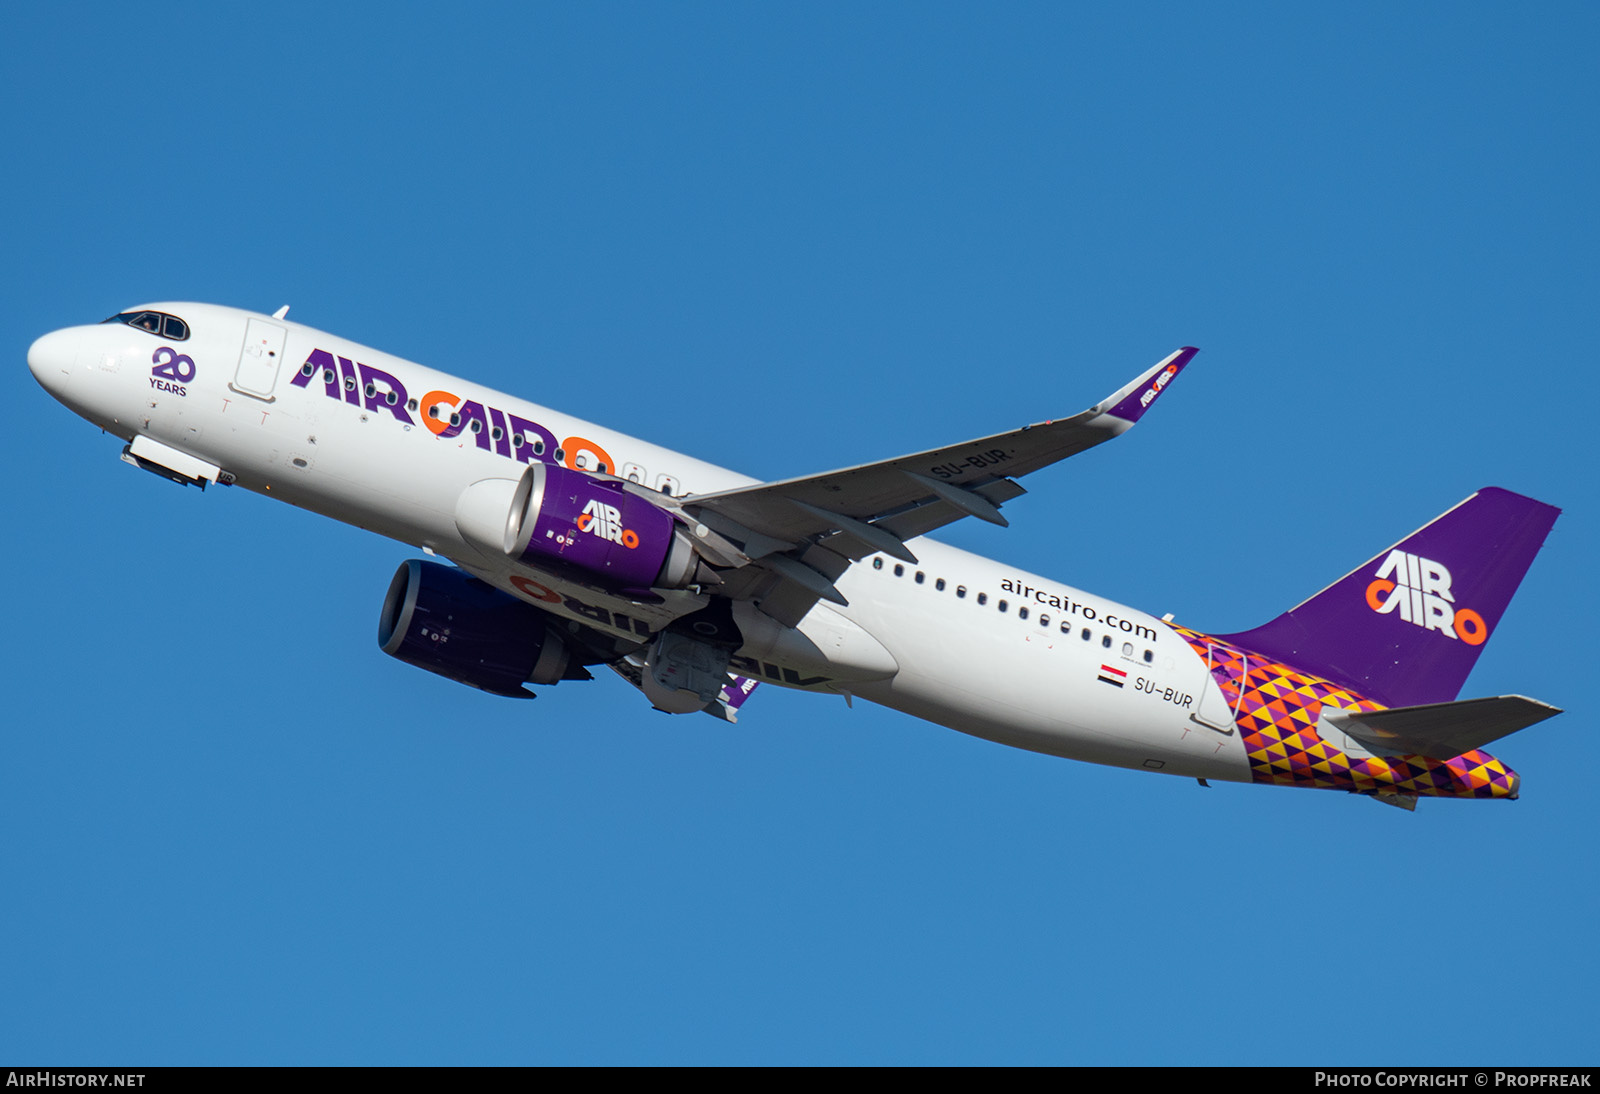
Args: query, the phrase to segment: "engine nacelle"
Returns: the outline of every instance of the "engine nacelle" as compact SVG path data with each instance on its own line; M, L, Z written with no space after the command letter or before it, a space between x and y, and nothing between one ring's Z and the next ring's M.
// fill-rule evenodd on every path
M411 665L488 692L520 698L533 698L523 683L552 684L565 677L571 658L569 649L541 611L455 568L420 560L410 560L400 565L391 583L381 612L378 639L383 651Z
M651 588L681 588L708 578L689 537L678 526L671 513L621 485L560 466L534 462L517 481L490 479L472 484L457 501L456 525L468 542L534 567L565 566L618 591L643 592Z
M507 531L507 554L532 566L556 560L598 577L618 589L678 588L688 584L696 562L694 551L668 512L613 482L604 481L554 464L532 463L517 485Z

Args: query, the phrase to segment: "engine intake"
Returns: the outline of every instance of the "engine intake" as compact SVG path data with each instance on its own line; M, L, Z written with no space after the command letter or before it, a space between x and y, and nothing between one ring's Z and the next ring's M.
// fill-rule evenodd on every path
M534 697L522 684L555 684L567 674L572 654L541 611L455 568L420 560L402 562L391 582L380 617L378 640L383 651L406 663L491 693L522 698Z

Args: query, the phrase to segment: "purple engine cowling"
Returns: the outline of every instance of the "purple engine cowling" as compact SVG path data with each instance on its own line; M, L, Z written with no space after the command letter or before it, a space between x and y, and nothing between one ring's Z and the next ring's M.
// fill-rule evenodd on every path
M624 590L647 590L652 587L681 587L689 583L697 561L692 547L678 530L671 514L615 482L601 480L564 467L535 462L528 467L516 489L508 522L505 548L510 557L536 567L557 561L604 580L607 585Z
M533 698L523 683L552 684L563 678L570 660L569 650L541 611L455 568L420 560L402 562L391 582L380 617L378 640L383 651L406 663L489 692L518 698Z

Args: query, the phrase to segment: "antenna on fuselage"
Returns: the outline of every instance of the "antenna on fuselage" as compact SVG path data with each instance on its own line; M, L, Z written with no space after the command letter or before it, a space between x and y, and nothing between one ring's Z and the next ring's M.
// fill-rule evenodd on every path
M290 305L286 304L275 311L272 315L273 318L281 320L285 318L289 310Z

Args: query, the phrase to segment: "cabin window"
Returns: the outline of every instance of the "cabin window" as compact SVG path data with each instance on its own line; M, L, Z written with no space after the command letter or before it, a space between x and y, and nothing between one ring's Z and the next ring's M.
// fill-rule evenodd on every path
M398 394L392 390L386 393L385 398L386 403L391 406L397 405L398 401Z
M503 430L498 426L493 426L490 431L492 439L497 442L503 437Z
M903 576L905 571L903 564L896 564L894 568L894 576L899 577Z
M1112 646L1112 641L1110 635L1105 635L1102 639L1102 647L1108 649Z
M967 594L967 590L965 586L958 586L956 590L956 596L959 598L965 598Z
M1148 649L1144 651L1143 658L1146 663L1152 663L1154 656L1152 650Z
M356 381L354 376L345 376L343 386L346 391L354 391L356 387Z
M976 600L979 605L986 605L988 598L986 592L978 592Z
M1122 647L1122 652L1123 656L1130 657L1134 654L1134 646L1130 643L1124 643Z
M407 409L412 412L416 412L418 409L418 404L417 399L413 398L408 400L407 404Z
M923 584L925 580L925 574L921 571L916 571L914 579L917 584Z
M1042 627L1049 627L1049 616L1046 614L1041 614L1039 618L1039 625Z
M543 439L535 439L532 445L533 453L537 456L542 456L545 449L545 445Z
M308 362L301 366L301 375L309 379L316 371L315 366Z
M1025 606L1019 608L1018 615L1019 618L1025 620L1029 617L1029 609Z
M558 462L563 462L565 457L564 448L558 447L554 451L554 459Z
M365 397L369 399L375 398L377 393L377 389L375 384L369 381L365 386L363 390Z
M882 570L884 563L883 557L875 557L873 560L873 568L877 570Z
M1084 628L1081 633L1081 639L1087 642L1091 639L1091 632L1089 628Z
M325 385L333 385L336 381L336 376L334 370L330 367L324 369L323 374L323 381Z
M997 602L997 607L1000 612L1004 613L1008 611L1008 601L1002 599Z
M941 578L936 580L935 587L937 591L944 591L946 584L945 579Z
M469 428L471 432L475 434L482 432L483 427L483 423L481 419L475 418L471 420Z

